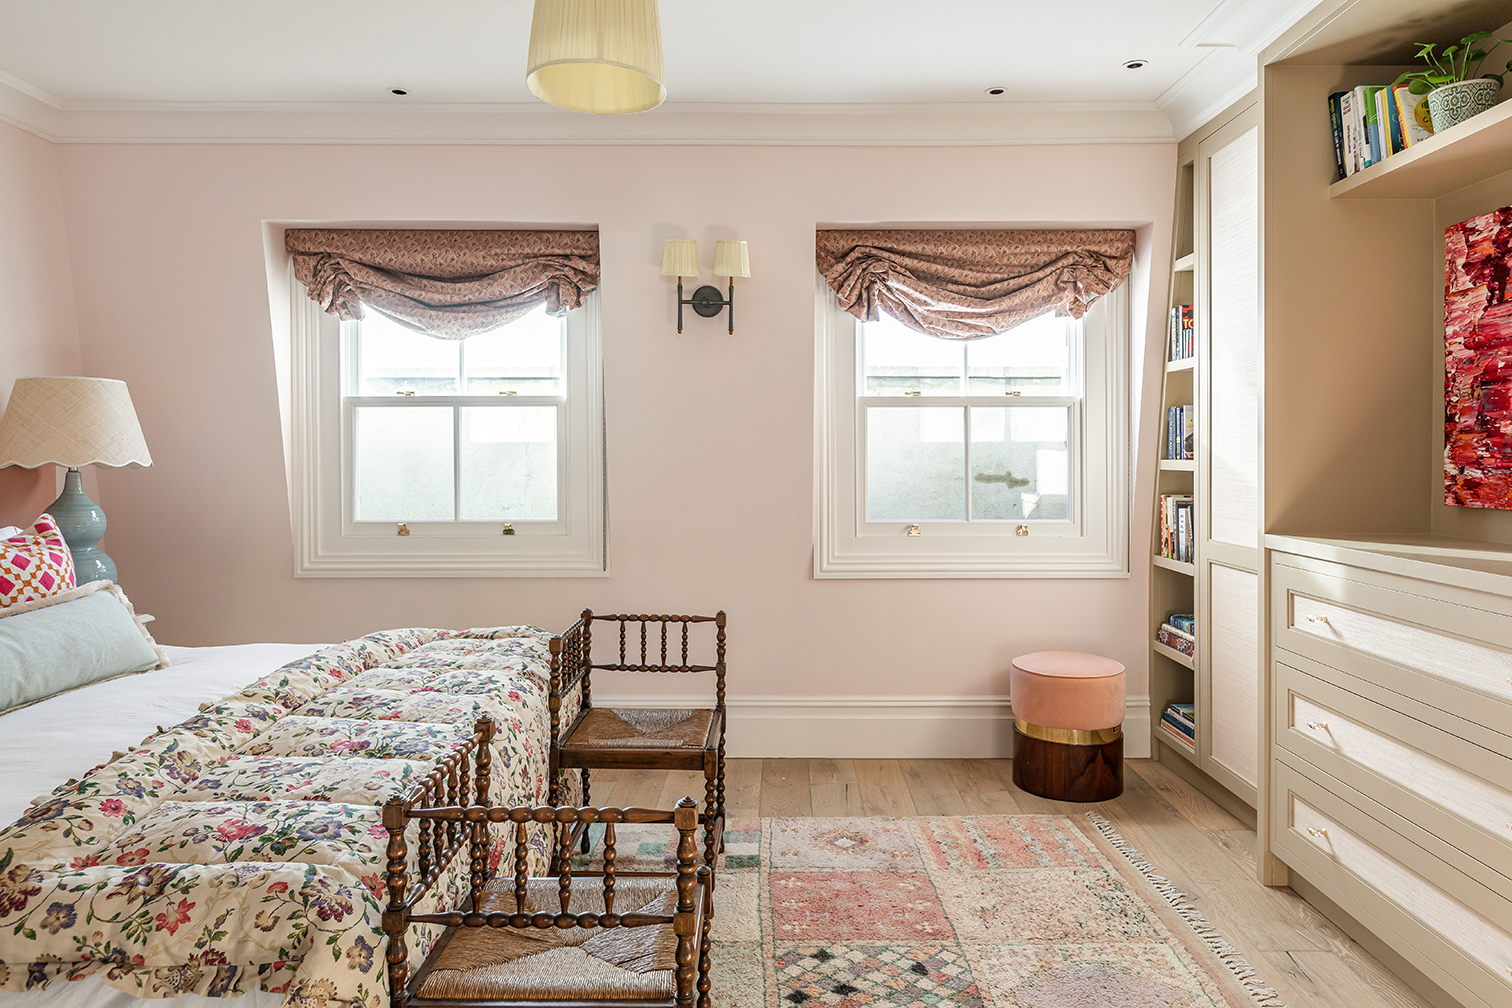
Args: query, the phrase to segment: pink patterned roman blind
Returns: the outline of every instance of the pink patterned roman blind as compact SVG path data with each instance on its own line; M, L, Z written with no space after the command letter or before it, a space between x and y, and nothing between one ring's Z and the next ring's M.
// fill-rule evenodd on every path
M876 321L882 310L915 330L946 339L973 339L993 335L1052 310L1080 318L1093 301L1117 287L1131 272L1135 232L1128 230L824 230L817 232L817 266L845 310L863 321Z
M286 248L294 259L295 275L323 310L345 320L362 318L364 304L432 337L457 340L505 325L543 304L552 316L578 307L600 281L599 242L597 231L292 229L286 231Z

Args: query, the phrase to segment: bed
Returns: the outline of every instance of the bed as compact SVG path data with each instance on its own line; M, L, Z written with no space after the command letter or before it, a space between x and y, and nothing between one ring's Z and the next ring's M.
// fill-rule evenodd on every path
M380 899L385 842L380 806L407 791L468 744L480 716L498 725L490 749L493 800L523 804L576 799L577 782L564 776L552 787L548 750L557 715L570 724L579 701L574 693L552 711L547 701L554 658L550 635L536 627L498 627L459 631L403 628L324 647L276 644L166 649L168 667L93 684L0 716L0 826L0 898L0 1006L7 1008L118 1008L145 996L189 998L178 1005L248 995L247 1008L379 1006L387 1001ZM468 891L465 864L434 885L432 905L448 909ZM422 959L438 929L416 924L409 943L413 958ZM532 848L532 872L545 870L549 842L544 830Z

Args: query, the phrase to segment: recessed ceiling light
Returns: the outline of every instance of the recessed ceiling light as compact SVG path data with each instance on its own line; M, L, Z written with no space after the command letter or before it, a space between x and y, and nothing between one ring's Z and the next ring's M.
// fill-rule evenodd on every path
M1132 70L1140 69L1146 66L1149 61L1141 59L1134 59L1125 62L1122 64L1124 68Z
M992 96L999 96L1005 94L1009 90L1005 87L995 86L985 89L985 94Z
M398 96L404 96L409 94L408 90L398 87L389 89L389 93Z

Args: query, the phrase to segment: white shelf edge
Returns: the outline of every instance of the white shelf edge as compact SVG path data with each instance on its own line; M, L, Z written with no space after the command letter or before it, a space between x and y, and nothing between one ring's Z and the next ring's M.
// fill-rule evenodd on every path
M1196 567L1195 563L1186 563L1160 556L1153 556L1152 561L1157 566L1189 576L1195 577Z
M1197 755L1195 747L1180 741L1169 735L1156 726L1151 732L1157 740L1163 743L1170 749L1197 766Z
M1167 373L1182 371L1189 371L1194 370L1196 361L1195 356L1172 361L1167 361L1165 369Z
M1186 272L1194 271L1195 267L1196 257L1195 253L1190 253L1187 255L1176 259L1173 266L1173 273Z
M1154 651L1176 661L1187 668L1195 671L1195 661L1190 657L1158 641L1151 641Z
M1177 471L1194 472L1196 465L1195 460L1175 460L1163 459L1159 461L1159 468L1163 471Z

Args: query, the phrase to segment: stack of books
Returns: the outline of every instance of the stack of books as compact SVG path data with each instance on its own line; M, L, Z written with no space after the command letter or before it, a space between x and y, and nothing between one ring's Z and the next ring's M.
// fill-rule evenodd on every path
M1393 86L1363 86L1329 95L1329 109L1333 132L1336 161L1336 181L1343 179L1431 137L1433 132L1425 95L1413 95L1407 83Z
M1194 319L1193 306L1189 304L1175 306L1170 309L1168 351L1168 360L1173 361L1188 359L1194 355Z
M1159 726L1165 737L1192 750L1196 748L1195 739L1196 729L1194 704L1174 703L1167 706L1162 714Z
M1160 539L1160 556L1187 563L1194 562L1195 526L1193 517L1194 499L1191 495L1178 495L1168 494L1160 496L1159 503Z
M1169 460L1190 460L1194 458L1194 441L1195 407L1191 405L1169 407L1167 411L1167 435L1164 459Z
M1188 657L1195 657L1196 640L1194 634L1178 629L1168 622L1159 627L1156 634L1156 641Z

